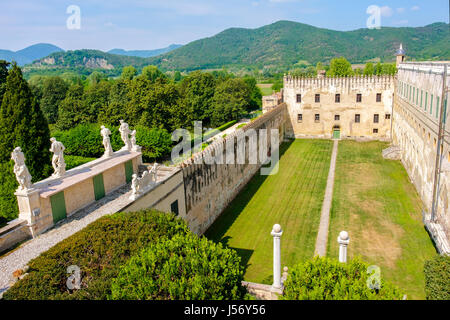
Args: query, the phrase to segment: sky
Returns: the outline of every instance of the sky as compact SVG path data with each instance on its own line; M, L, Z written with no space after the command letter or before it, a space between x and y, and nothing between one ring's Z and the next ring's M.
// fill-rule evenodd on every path
M105 51L115 48L130 50L141 50L162 48L172 44L186 44L192 41L212 36L230 27L256 28L282 20L288 20L304 23L323 28L345 31L366 28L369 16L367 8L374 5L380 8L382 26L397 27L414 27L423 26L436 22L449 22L449 0L285 0L0 0L0 48L16 51L35 43L51 43L66 50L85 49L97 49ZM79 16L74 16L77 11L67 10L71 6L77 6L80 11Z

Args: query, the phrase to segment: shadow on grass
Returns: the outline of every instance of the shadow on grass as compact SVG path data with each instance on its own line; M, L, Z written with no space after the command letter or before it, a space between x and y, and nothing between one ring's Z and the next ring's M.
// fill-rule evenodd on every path
M223 237L251 200L254 195L260 188L267 178L269 176L261 176L258 170L253 177L239 193L236 197L210 227L205 233L206 237L211 240L224 243ZM279 156L280 159L289 148L294 141L294 140L282 143L280 147ZM229 239L225 239L226 243L228 243Z

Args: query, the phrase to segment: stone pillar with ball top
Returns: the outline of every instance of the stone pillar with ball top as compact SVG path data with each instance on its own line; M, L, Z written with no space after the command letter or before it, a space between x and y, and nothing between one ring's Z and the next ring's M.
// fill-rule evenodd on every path
M338 237L339 249L339 261L342 263L346 263L347 261L347 249L349 242L349 236L347 232L346 231L342 231Z
M283 232L281 227L279 224L275 224L271 233L274 242L273 255L273 279L272 292L272 296L274 299L277 295L282 294L281 271L281 254L280 250L281 244L281 237Z

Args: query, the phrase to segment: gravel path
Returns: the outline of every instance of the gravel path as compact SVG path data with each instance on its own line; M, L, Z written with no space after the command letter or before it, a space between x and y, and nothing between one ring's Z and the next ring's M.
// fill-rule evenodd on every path
M56 244L82 229L102 216L120 211L129 203L130 189L130 185L125 185L108 195L104 198L77 212L66 219L57 223L53 228L37 237L26 242L19 247L4 256L0 257L0 296L13 284L14 280L12 276L13 272L26 266L29 261L46 251Z
M321 216L318 235L316 240L315 255L322 257L326 255L328 238L329 222L329 218L331 206L333 195L334 182L336 162L338 150L338 140L335 140L334 142L329 173L327 183L325 195L322 207Z

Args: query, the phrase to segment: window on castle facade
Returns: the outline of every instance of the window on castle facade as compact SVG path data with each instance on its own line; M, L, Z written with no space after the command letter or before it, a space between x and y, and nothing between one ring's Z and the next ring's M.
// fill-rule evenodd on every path
M320 103L320 94L315 94L315 103Z
M360 114L356 114L355 117L355 123L360 123Z
M357 94L356 101L357 103L362 102L362 94Z
M379 123L379 114L374 114L374 123Z
M420 108L424 107L423 106L423 90L421 90L420 104Z
M301 94L297 94L296 99L297 103L301 103L302 101L302 95Z
M418 107L419 103L419 89L417 89L416 94L416 104Z
M440 108L440 102L439 104L440 100L440 97L438 96L436 100L437 100L436 107L436 118L438 118L438 116Z
M340 94L336 94L335 97L335 103L340 103L341 99L339 98L341 98Z
M382 94L381 93L377 93L376 98L376 102L381 102L382 100Z
M315 114L315 122L320 122L320 114Z
M340 121L340 115L335 115L335 121Z
M434 97L432 93L430 103L430 115L432 115L433 107L433 103Z
M427 111L428 101L428 92L426 92L425 101L425 111Z
M303 115L302 114L298 114L298 121L299 123L303 121Z
M385 117L386 120L390 120L391 118L391 114L386 114Z
M378 134L378 129L373 129L373 133L376 134Z

